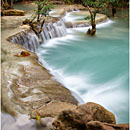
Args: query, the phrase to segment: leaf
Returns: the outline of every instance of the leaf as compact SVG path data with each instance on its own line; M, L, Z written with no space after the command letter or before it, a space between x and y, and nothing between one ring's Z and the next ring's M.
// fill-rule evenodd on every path
M36 111L36 119L38 124L42 123L41 122L41 118L40 114Z
M30 56L30 53L28 52L23 51L19 54L17 54L13 56L20 57L25 57Z

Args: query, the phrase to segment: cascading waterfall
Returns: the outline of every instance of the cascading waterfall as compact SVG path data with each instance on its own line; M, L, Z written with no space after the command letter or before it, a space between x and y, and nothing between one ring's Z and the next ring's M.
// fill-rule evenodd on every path
M31 32L27 33L29 32L23 32L16 34L18 35L12 36L10 41L13 43L17 43L23 46L28 50L33 52L37 51L36 50L40 45L41 44L46 42L44 41L46 41L53 38L65 36L67 32L66 29L66 27L64 23L63 19L60 19L60 21L58 21L55 23L47 23L43 25L43 30L40 35L41 35L42 41L44 42L40 43L40 41L38 37L35 33Z

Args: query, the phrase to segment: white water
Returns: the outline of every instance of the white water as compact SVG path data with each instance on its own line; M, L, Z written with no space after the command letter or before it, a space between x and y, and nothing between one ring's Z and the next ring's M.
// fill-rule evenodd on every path
M55 23L52 23L44 24L43 27L44 30L41 33L42 43L40 43L40 41L37 35L32 32L28 33L29 32L23 32L12 37L11 40L12 43L16 43L21 45L23 46L30 51L35 52L36 50L40 45L40 44L45 43L46 43L47 40L52 39L57 37L61 37L66 35L67 32L66 29L64 22L61 18L60 20Z

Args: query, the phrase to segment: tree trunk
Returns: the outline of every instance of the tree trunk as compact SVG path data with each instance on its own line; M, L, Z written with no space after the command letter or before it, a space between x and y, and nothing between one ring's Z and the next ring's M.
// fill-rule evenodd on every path
M116 8L114 7L112 7L112 17L115 17L116 12Z
M92 11L91 10L87 4L87 7L91 17L91 23L92 29L89 28L87 32L87 35L94 36L96 33L96 25L95 21L96 15L96 10Z
M96 14L91 14L91 23L92 29L89 28L87 32L87 35L94 36L96 33L96 27L95 18Z
M1 14L3 17L3 12L4 8L4 6L3 8L4 4L3 0L1 0Z
M7 0L8 4L9 4L9 8L12 9L13 9L13 0Z
M10 6L12 10L13 8L13 0L10 0Z
M94 36L96 33L96 24L94 22L92 25L91 36Z
M7 10L8 9L13 9L13 0L2 0L1 2L3 9Z

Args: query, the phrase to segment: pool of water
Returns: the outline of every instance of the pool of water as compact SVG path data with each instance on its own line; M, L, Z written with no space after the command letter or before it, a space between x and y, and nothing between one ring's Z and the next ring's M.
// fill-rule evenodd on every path
M91 101L102 105L114 113L116 117L117 123L129 123L129 106L128 102L129 92L129 79L128 81L129 73L129 47L128 18L124 19L117 19L111 20L106 23L98 25L97 28L97 33L95 37L90 37L86 36L85 32L87 31L87 28L80 28L68 29L65 37L53 39L40 46L37 53L42 61L43 61L44 65L46 64L50 70L55 76L58 80L64 84L64 86L77 93L86 103Z

